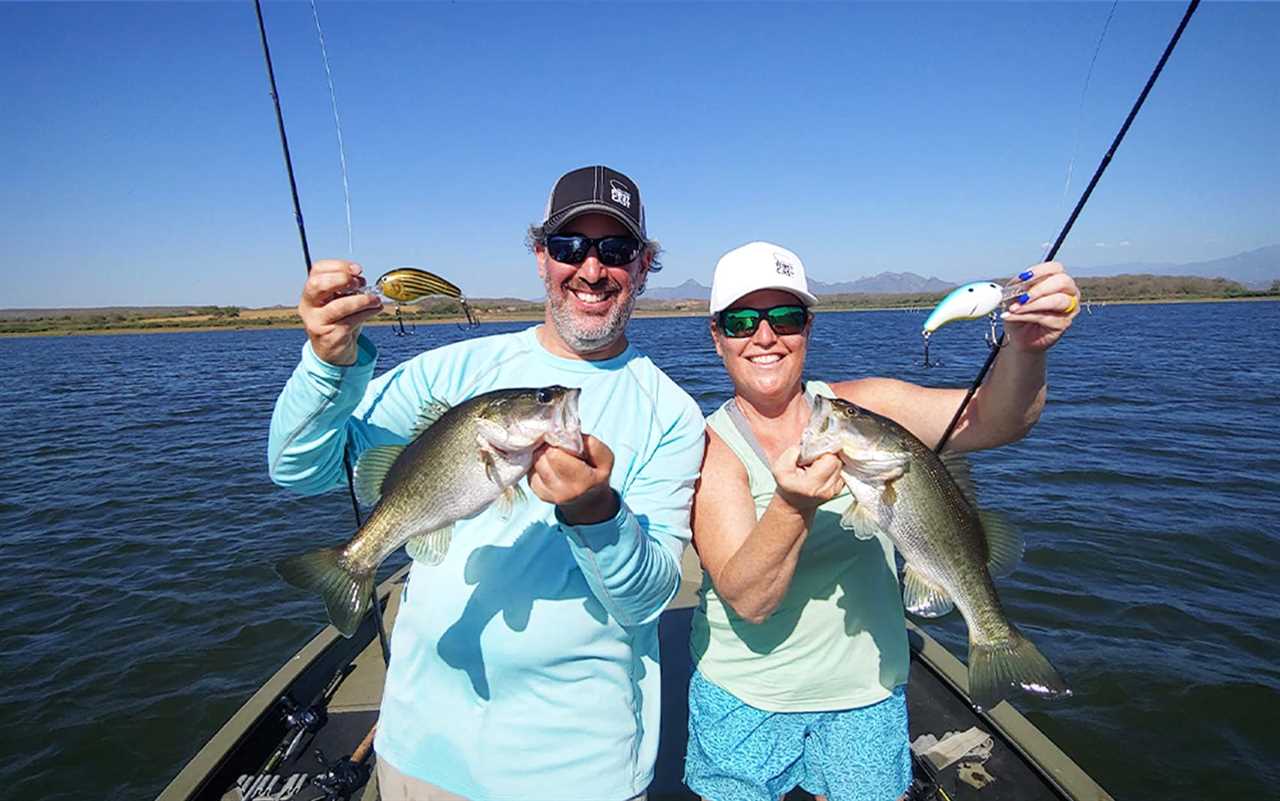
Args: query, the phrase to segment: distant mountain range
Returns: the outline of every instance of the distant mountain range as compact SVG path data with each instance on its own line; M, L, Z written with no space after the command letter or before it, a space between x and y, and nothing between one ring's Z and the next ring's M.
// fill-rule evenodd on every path
M1087 267L1068 266L1072 275L1084 277L1111 276L1129 274L1180 275L1230 279L1253 289L1266 288L1280 278L1280 245L1272 245L1226 257L1205 261L1182 263L1155 263L1137 262ZM810 279L810 288L817 296L842 294L879 294L944 292L957 284L908 272L883 272L874 276L848 281L831 283ZM710 300L710 288L692 279L673 287L650 286L644 297L655 300Z
M849 281L830 283L814 279L808 280L811 291L817 296L857 293L878 294L931 292L946 291L956 285L931 277L923 277L913 273L883 272L877 275ZM674 287L648 287L644 297L655 300L697 300L710 301L710 288L692 279Z
M649 286L645 288L644 298L655 300L698 300L709 301L710 295L710 288L701 284L695 280L690 279L675 287L663 287Z
M882 272L873 276L842 282L828 283L813 278L809 282L811 290L816 295L826 295L860 293L870 294L943 292L953 288L957 284L932 277L925 277L909 272Z

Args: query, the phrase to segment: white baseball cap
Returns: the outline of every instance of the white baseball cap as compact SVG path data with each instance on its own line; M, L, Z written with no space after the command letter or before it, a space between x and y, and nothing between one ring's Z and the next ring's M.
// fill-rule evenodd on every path
M786 248L758 240L730 251L720 258L715 268L710 295L710 314L715 315L749 293L766 289L782 290L795 295L807 306L817 304L817 298L809 292L803 264L797 255Z

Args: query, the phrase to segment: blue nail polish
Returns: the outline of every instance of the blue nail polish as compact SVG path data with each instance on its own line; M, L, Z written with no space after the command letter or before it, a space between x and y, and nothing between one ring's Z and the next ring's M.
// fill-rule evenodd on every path
M1018 297L1017 302L1020 304L1024 304L1028 302L1030 298L1028 293L1023 293Z
M1028 270L1018 275L1018 279L1025 281L1030 279L1034 276L1033 271Z

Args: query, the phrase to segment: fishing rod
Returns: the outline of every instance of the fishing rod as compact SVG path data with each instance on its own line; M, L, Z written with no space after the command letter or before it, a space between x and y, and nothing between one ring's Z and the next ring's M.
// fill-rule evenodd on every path
M307 271L310 274L312 262L285 127L268 41L261 4L261 0L254 0L254 4L270 88L292 199L294 211ZM384 663L389 666L390 658L390 648L375 585L371 590L372 600L371 606L376 623ZM351 503L358 528L363 525L358 502L354 489L354 476L348 448L344 447L343 460Z
M306 269L309 275L312 263L306 232L285 127L264 21L260 0L254 0L255 9L270 87L270 94L272 99L290 187L296 222L299 233Z
M1119 131L1100 163L1093 176L1056 239L1042 261L1052 261L1058 252L1130 127L1165 65L1201 0L1191 0L1178 26ZM993 338L989 355L967 392L937 445L934 449L935 453L941 453L948 443L968 404L988 373L1006 339L1006 335L1002 332L998 338Z

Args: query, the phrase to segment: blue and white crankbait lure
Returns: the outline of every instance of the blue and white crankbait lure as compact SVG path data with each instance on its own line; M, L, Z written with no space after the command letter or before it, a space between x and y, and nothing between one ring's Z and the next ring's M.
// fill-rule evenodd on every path
M941 362L930 362L928 353L929 341L932 334L944 325L958 321L991 318L992 336L994 342L995 313L1023 297L1032 281L1025 280L1006 286L989 281L972 282L958 287L948 294L937 304L924 323L922 330L924 341L924 367L937 366Z
M948 294L935 307L924 323L922 333L926 338L942 326L955 321L981 319L996 310L1005 299L1005 288L996 283L987 281L970 283L960 286Z

